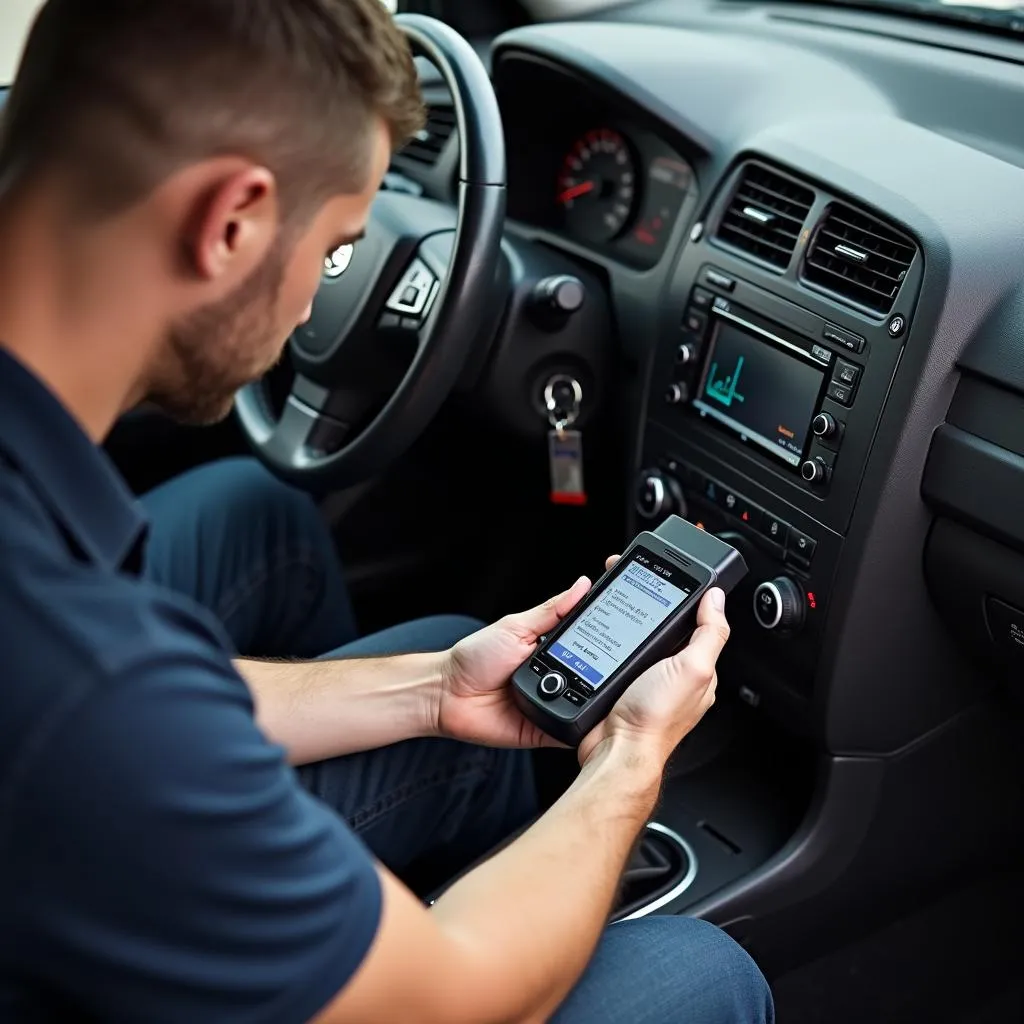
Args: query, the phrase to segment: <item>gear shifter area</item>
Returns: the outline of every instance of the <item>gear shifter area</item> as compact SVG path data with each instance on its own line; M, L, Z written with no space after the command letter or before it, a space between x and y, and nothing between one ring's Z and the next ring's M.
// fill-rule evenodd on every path
M619 899L612 917L616 921L646 916L673 901L690 887L697 877L698 865L696 854L687 842L672 830L656 822L651 822L647 826L627 865L622 881Z

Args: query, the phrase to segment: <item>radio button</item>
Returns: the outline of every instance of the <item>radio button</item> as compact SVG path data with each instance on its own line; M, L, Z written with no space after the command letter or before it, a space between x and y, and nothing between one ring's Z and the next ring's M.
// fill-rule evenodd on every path
M723 291L730 292L734 290L736 283L735 279L714 268L706 268L704 274L704 278L705 282Z
M838 362L833 374L833 380L849 387L854 388L858 382L861 374L861 367L841 359Z
M691 297L691 306L697 309L705 310L710 307L713 299L713 294L707 290L698 286L694 288Z
M788 524L765 511L761 517L760 530L761 534L776 544L785 547L789 532Z
M698 309L690 308L686 312L683 319L683 327L688 331L698 336L702 336L707 325L707 314Z
M831 363L833 354L831 350L823 346L816 344L812 346L811 354L815 359L827 364Z
M859 354L863 352L865 344L865 338L831 324L825 324L822 335L825 339L838 344L850 351Z
M833 380L829 385L827 393L829 398L846 407L852 405L854 392L852 388Z

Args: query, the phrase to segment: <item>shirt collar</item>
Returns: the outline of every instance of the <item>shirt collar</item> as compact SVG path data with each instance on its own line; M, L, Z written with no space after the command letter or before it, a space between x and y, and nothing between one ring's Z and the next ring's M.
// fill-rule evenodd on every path
M12 355L0 347L0 452L18 469L53 516L93 562L114 569L125 567L126 562L134 561L147 524L138 504L104 451L96 447L53 393Z

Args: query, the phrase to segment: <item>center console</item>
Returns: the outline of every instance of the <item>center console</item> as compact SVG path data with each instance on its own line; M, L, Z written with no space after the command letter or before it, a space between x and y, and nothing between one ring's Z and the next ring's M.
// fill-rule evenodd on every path
M831 299L825 290L809 287L802 272L803 253L816 237L815 223L829 217L834 197L809 189L805 225L787 269L745 257L700 224L684 250L670 282L647 388L646 417L636 469L634 525L649 525L674 512L721 536L742 550L752 573L730 600L729 615L733 630L727 662L743 664L731 677L741 681L740 696L751 705L772 704L788 718L805 715L812 690L837 567L872 442L901 354L919 269L915 264L900 280L892 309L882 315ZM736 192L727 188L708 221L713 227L726 213Z

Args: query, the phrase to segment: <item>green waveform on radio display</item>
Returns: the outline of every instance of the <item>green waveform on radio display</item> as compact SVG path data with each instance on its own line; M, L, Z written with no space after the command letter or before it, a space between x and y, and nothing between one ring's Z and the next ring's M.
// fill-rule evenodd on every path
M739 356L736 362L735 368L731 373L719 376L719 366L717 362L712 363L705 388L706 395L728 408L734 403L745 401L744 396L737 391L745 357Z

